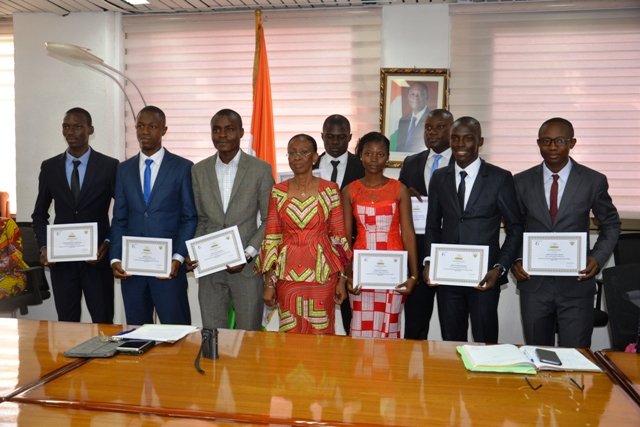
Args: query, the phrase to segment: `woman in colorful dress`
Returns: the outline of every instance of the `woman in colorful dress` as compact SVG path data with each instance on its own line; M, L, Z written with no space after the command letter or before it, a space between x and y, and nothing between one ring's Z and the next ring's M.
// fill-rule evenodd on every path
M397 180L385 177L383 173L389 156L390 141L379 132L370 132L362 137L358 143L357 152L362 161L365 171L365 177L353 182L343 191L342 198L344 209L347 241L351 242L353 231L351 218L355 217L358 235L352 249L369 250L406 250L408 254L409 268L411 276L394 290L364 290L356 283L348 283L350 301L353 312L351 326L351 336L400 338L402 309L407 295L411 294L417 283L418 267L416 241L412 216L411 199L407 188Z
M20 232L16 223L10 218L0 218L0 299L15 296L24 291L26 284L26 280L24 274L18 272L17 269L25 269L29 266L23 261L22 254L22 241Z
M272 190L264 241L254 271L265 276L264 302L269 306L277 305L280 319L278 331L319 334L334 334L335 304L339 304L347 298L344 269L350 259L350 251L346 239L339 190L337 184L312 176L312 168L318 159L316 140L309 136L302 134L293 137L288 144L288 160L295 177L275 185Z

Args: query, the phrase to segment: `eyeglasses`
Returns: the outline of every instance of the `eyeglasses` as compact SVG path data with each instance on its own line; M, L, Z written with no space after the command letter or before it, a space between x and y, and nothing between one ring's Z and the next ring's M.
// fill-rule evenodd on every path
M553 141L557 147L563 147L570 144L572 140L572 138L566 138L560 137L558 138L552 139L548 138L538 139L538 141L539 145L546 146L550 146Z
M288 157L296 158L294 157L299 156L305 158L313 154L313 152L309 152L305 150L304 150L300 152L289 152L287 153Z

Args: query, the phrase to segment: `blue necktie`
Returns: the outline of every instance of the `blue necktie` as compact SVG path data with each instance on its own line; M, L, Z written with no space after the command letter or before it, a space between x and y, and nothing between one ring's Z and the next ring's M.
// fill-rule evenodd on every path
M434 162L431 170L430 176L431 178L435 170L437 170L439 166L439 161L442 157L442 155L438 154L434 156Z
M412 119L410 126L408 130L405 142L406 143L408 144L415 129L416 125L416 119L415 115Z
M153 162L153 160L151 159L147 159L145 160L146 166L144 174L144 181L143 190L145 205L149 204L148 203L151 191L151 171L150 166Z

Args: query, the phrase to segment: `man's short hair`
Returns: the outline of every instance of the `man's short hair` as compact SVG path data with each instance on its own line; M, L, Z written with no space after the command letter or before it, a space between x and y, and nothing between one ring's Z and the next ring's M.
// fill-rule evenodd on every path
M480 124L475 118L467 116L465 116L458 119L453 123L452 128L460 124L473 126L477 128L479 136L483 135L482 134L481 130L481 126Z
M448 110L444 109L435 109L430 111L427 115L427 116L432 117L441 117L445 119L450 119L453 123L453 116Z
M551 123L558 123L567 126L570 130L570 134L571 132L570 138L574 138L574 129L571 123L567 120L563 118L557 117L546 120L542 125L541 125L539 130L538 135L540 135L540 130L544 127Z
M214 119L219 116L226 116L234 118L239 124L239 128L243 128L242 119L240 115L235 111L230 109L222 109L215 113L210 122L210 124L212 124Z
M166 117L164 112L159 108L155 106L149 105L150 106L146 106L140 110L136 118L139 117L140 114L144 112L149 112L157 114L161 119L164 124L166 125Z
M349 120L345 117L341 115L337 114L335 114L326 118L323 124L323 130L326 126L335 125L342 126L346 127L348 133L351 133L350 124Z
M79 107L75 107L68 110L65 114L65 115L72 114L80 114L84 115L88 126L92 126L92 118L90 114L87 110L84 109Z

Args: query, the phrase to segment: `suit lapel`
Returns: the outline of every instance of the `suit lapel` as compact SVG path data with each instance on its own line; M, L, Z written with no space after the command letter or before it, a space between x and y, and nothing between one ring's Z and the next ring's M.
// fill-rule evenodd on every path
M478 198L482 193L488 177L488 173L485 162L481 158L481 164L479 169L478 174L473 185L469 198L466 204L465 211L470 207L474 205ZM457 195L457 188L456 193Z
M563 216L568 209L568 207L579 186L580 182L581 166L576 163L576 162L572 160L572 168L570 173L565 187L562 196L557 214L555 223L558 223L559 219Z
M97 156L95 150L91 149L91 153L86 167L81 189L78 199L77 204L78 205L82 202L87 195L89 191L89 189L93 188L93 182L97 174L98 164Z
M243 180L248 170L248 158L246 158L246 154L242 151L240 153L240 158L238 164L238 169L235 176L231 193L229 199L229 205L227 206L227 211L230 204L231 205L234 198L240 189Z
M142 188L143 184L140 177L140 168L139 164L140 160L140 152L130 159L132 159L128 164L129 169L128 171L134 191L138 198L140 203L145 206L143 190Z
M64 198L62 201L69 205L70 207L74 207L75 205L66 174L66 151L58 158L58 164L56 168L56 180L64 185L65 191L62 192Z
M165 149L165 153L163 157L161 165L155 180L149 197L149 201L148 205L151 205L152 202L157 189L160 187L167 176L172 167L172 163L175 157ZM140 192L142 195L143 201L144 203L144 196L142 190L142 184L140 187Z
M536 169L533 178L532 187L533 185L533 192L535 199L535 206L540 206L546 212L546 216L543 212L542 216L546 218L546 224L550 231L553 227L553 224L552 224L545 193L543 167L541 163Z
M456 181L455 166L451 165L446 167L446 175L444 184L445 190L445 195L448 195L452 200L452 204L456 207L456 211L458 214L458 216L462 216L462 212L458 202L457 193ZM446 191L446 187L449 187L450 191Z

